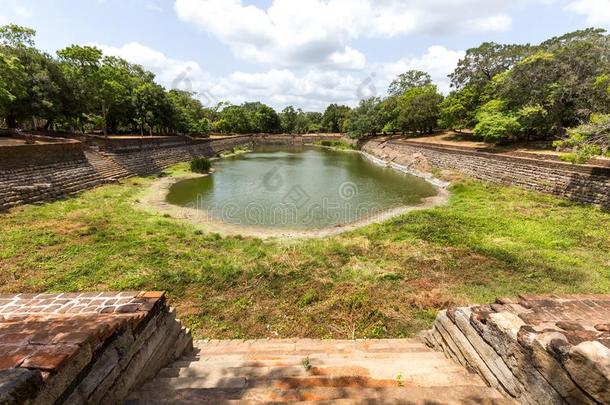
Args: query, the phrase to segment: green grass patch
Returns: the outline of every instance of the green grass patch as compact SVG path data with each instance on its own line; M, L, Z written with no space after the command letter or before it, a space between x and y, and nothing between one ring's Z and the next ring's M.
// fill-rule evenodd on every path
M347 142L340 140L325 140L318 142L317 145L328 148L339 150L353 150L357 149L351 144Z
M307 337L318 338L407 337L430 325L437 311L450 305L488 302L499 296L513 296L520 293L610 293L610 213L532 192L464 180L452 187L452 197L448 205L407 214L387 222L323 240L270 241L205 233L179 220L143 212L133 203L154 179L137 178L120 185L108 185L59 202L18 208L0 216L0 292L60 292L90 290L167 290L171 302L198 337L223 338ZM167 169L166 176L188 170L188 164Z
M190 166L191 171L197 173L202 173L204 174L209 173L212 167L211 161L209 159L205 158L196 158L191 161Z

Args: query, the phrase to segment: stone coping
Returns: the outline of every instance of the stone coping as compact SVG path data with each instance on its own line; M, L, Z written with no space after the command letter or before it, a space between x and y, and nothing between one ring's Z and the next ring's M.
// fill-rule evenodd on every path
M0 294L0 371L22 368L41 371L43 378L60 371L78 352L81 346L88 344L94 351L103 346L105 342L117 332L128 326L136 330L145 319L165 306L165 297L163 292L93 292L87 293L42 294Z

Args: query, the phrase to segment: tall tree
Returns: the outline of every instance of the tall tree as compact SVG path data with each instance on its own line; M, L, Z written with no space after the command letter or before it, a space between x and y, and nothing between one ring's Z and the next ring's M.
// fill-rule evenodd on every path
M392 82L389 87L388 92L390 96L399 96L403 94L407 91L413 88L426 86L433 83L430 75L426 72L418 70L410 70L400 75L395 79Z
M349 107L335 104L330 104L325 111L322 118L321 125L324 130L329 133L339 133L342 131L345 120L348 118L351 110Z
M468 49L464 58L459 61L458 65L453 73L449 75L453 87L459 89L469 84L481 88L491 81L495 75L506 71L513 67L516 63L526 57L531 51L530 45L505 45L492 42L486 42L475 48Z
M402 94L398 99L398 111L397 124L400 130L424 133L432 133L437 123L440 113L439 104L443 101L443 97L439 92L435 85L430 84L420 87L413 87Z

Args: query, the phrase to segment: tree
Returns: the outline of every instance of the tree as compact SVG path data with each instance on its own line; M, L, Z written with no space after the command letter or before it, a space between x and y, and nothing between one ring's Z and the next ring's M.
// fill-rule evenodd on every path
M473 128L476 124L475 115L480 102L480 95L473 85L467 85L461 89L452 91L439 105L439 125L444 128L451 129L459 131L468 128Z
M318 133L322 131L323 130L322 125L323 114L318 112L305 112L308 124L307 134L308 133Z
M351 136L356 137L360 137L368 135L373 135L381 131L384 126L380 109L381 99L377 97L372 97L360 101L359 106L352 110L349 120L347 129Z
M398 98L397 105L398 112L397 121L398 128L403 131L409 131L423 133L432 133L437 124L438 118L440 113L439 104L443 101L443 97L439 92L435 85L430 84L420 87L413 87L406 91Z
M322 117L321 126L323 130L329 133L340 133L343 128L343 124L349 115L351 110L349 107L335 104L330 104L326 109Z
M297 120L298 114L293 106L289 106L284 108L280 114L280 120L281 124L282 132L289 133L294 133L297 124Z
M504 102L500 100L492 100L481 107L477 115L477 124L474 129L474 134L490 142L499 142L508 140L517 135L522 129L517 118L514 114L507 110Z
M281 131L281 123L280 118L274 109L260 102L255 102L253 103L245 103L241 106L249 115L250 128L249 132L264 133L275 133Z
M470 84L479 89L483 87L498 74L507 71L531 52L531 45L504 45L491 42L486 42L475 48L468 49L464 58L460 60L454 72L449 76L452 82L452 86L458 89Z
M14 57L8 57L0 53L0 112L5 114L11 103L17 98L22 97L26 94L26 83L27 79L25 70L18 59Z
M165 95L165 90L159 85L153 82L144 82L137 87L134 92L135 120L143 136L146 129L151 136L156 124L168 124L164 117L169 116L168 112L171 107L169 101Z
M96 111L100 112L98 96L101 87L99 82L98 71L102 62L103 54L101 50L95 47L72 45L57 52L64 74L70 87L70 92L74 102L71 107L71 116L76 126L80 127L83 132L85 125Z
M4 26L0 27L0 44L5 47L16 48L22 48L33 47L35 43L34 38L36 34L36 31L32 29L14 24L9 24Z
M210 118L211 112L203 107L202 103L193 97L193 93L181 90L170 90L168 93L168 99L171 105L172 113L172 118L170 124L170 129L181 133L195 135L208 135L211 129Z
M226 133L248 133L252 132L252 126L250 122L250 116L246 110L241 106L233 105L229 105L222 110L219 115L219 119L215 124L219 131Z
M389 87L388 92L390 96L399 96L403 94L409 90L416 87L421 87L426 86L432 84L432 80L430 75L426 72L421 71L417 70L410 70L400 75L395 79L392 82Z
M103 121L103 131L106 136L108 133L109 121L108 119L109 113L112 107L123 102L129 98L129 90L127 86L129 72L126 68L124 63L120 59L113 57L105 57L101 66L95 71L96 76L94 79L97 89L97 96L99 103Z

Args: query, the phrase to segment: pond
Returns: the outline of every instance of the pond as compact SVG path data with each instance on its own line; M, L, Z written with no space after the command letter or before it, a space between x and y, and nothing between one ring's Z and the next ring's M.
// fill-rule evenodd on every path
M343 226L366 220L370 220L393 209L420 204L422 200L437 195L437 188L423 179L374 164L360 153L333 150L315 147L261 146L252 152L219 160L214 162L215 173L211 176L180 181L170 188L166 201L170 204L197 209L212 220L219 220L226 224L256 227L307 230Z

